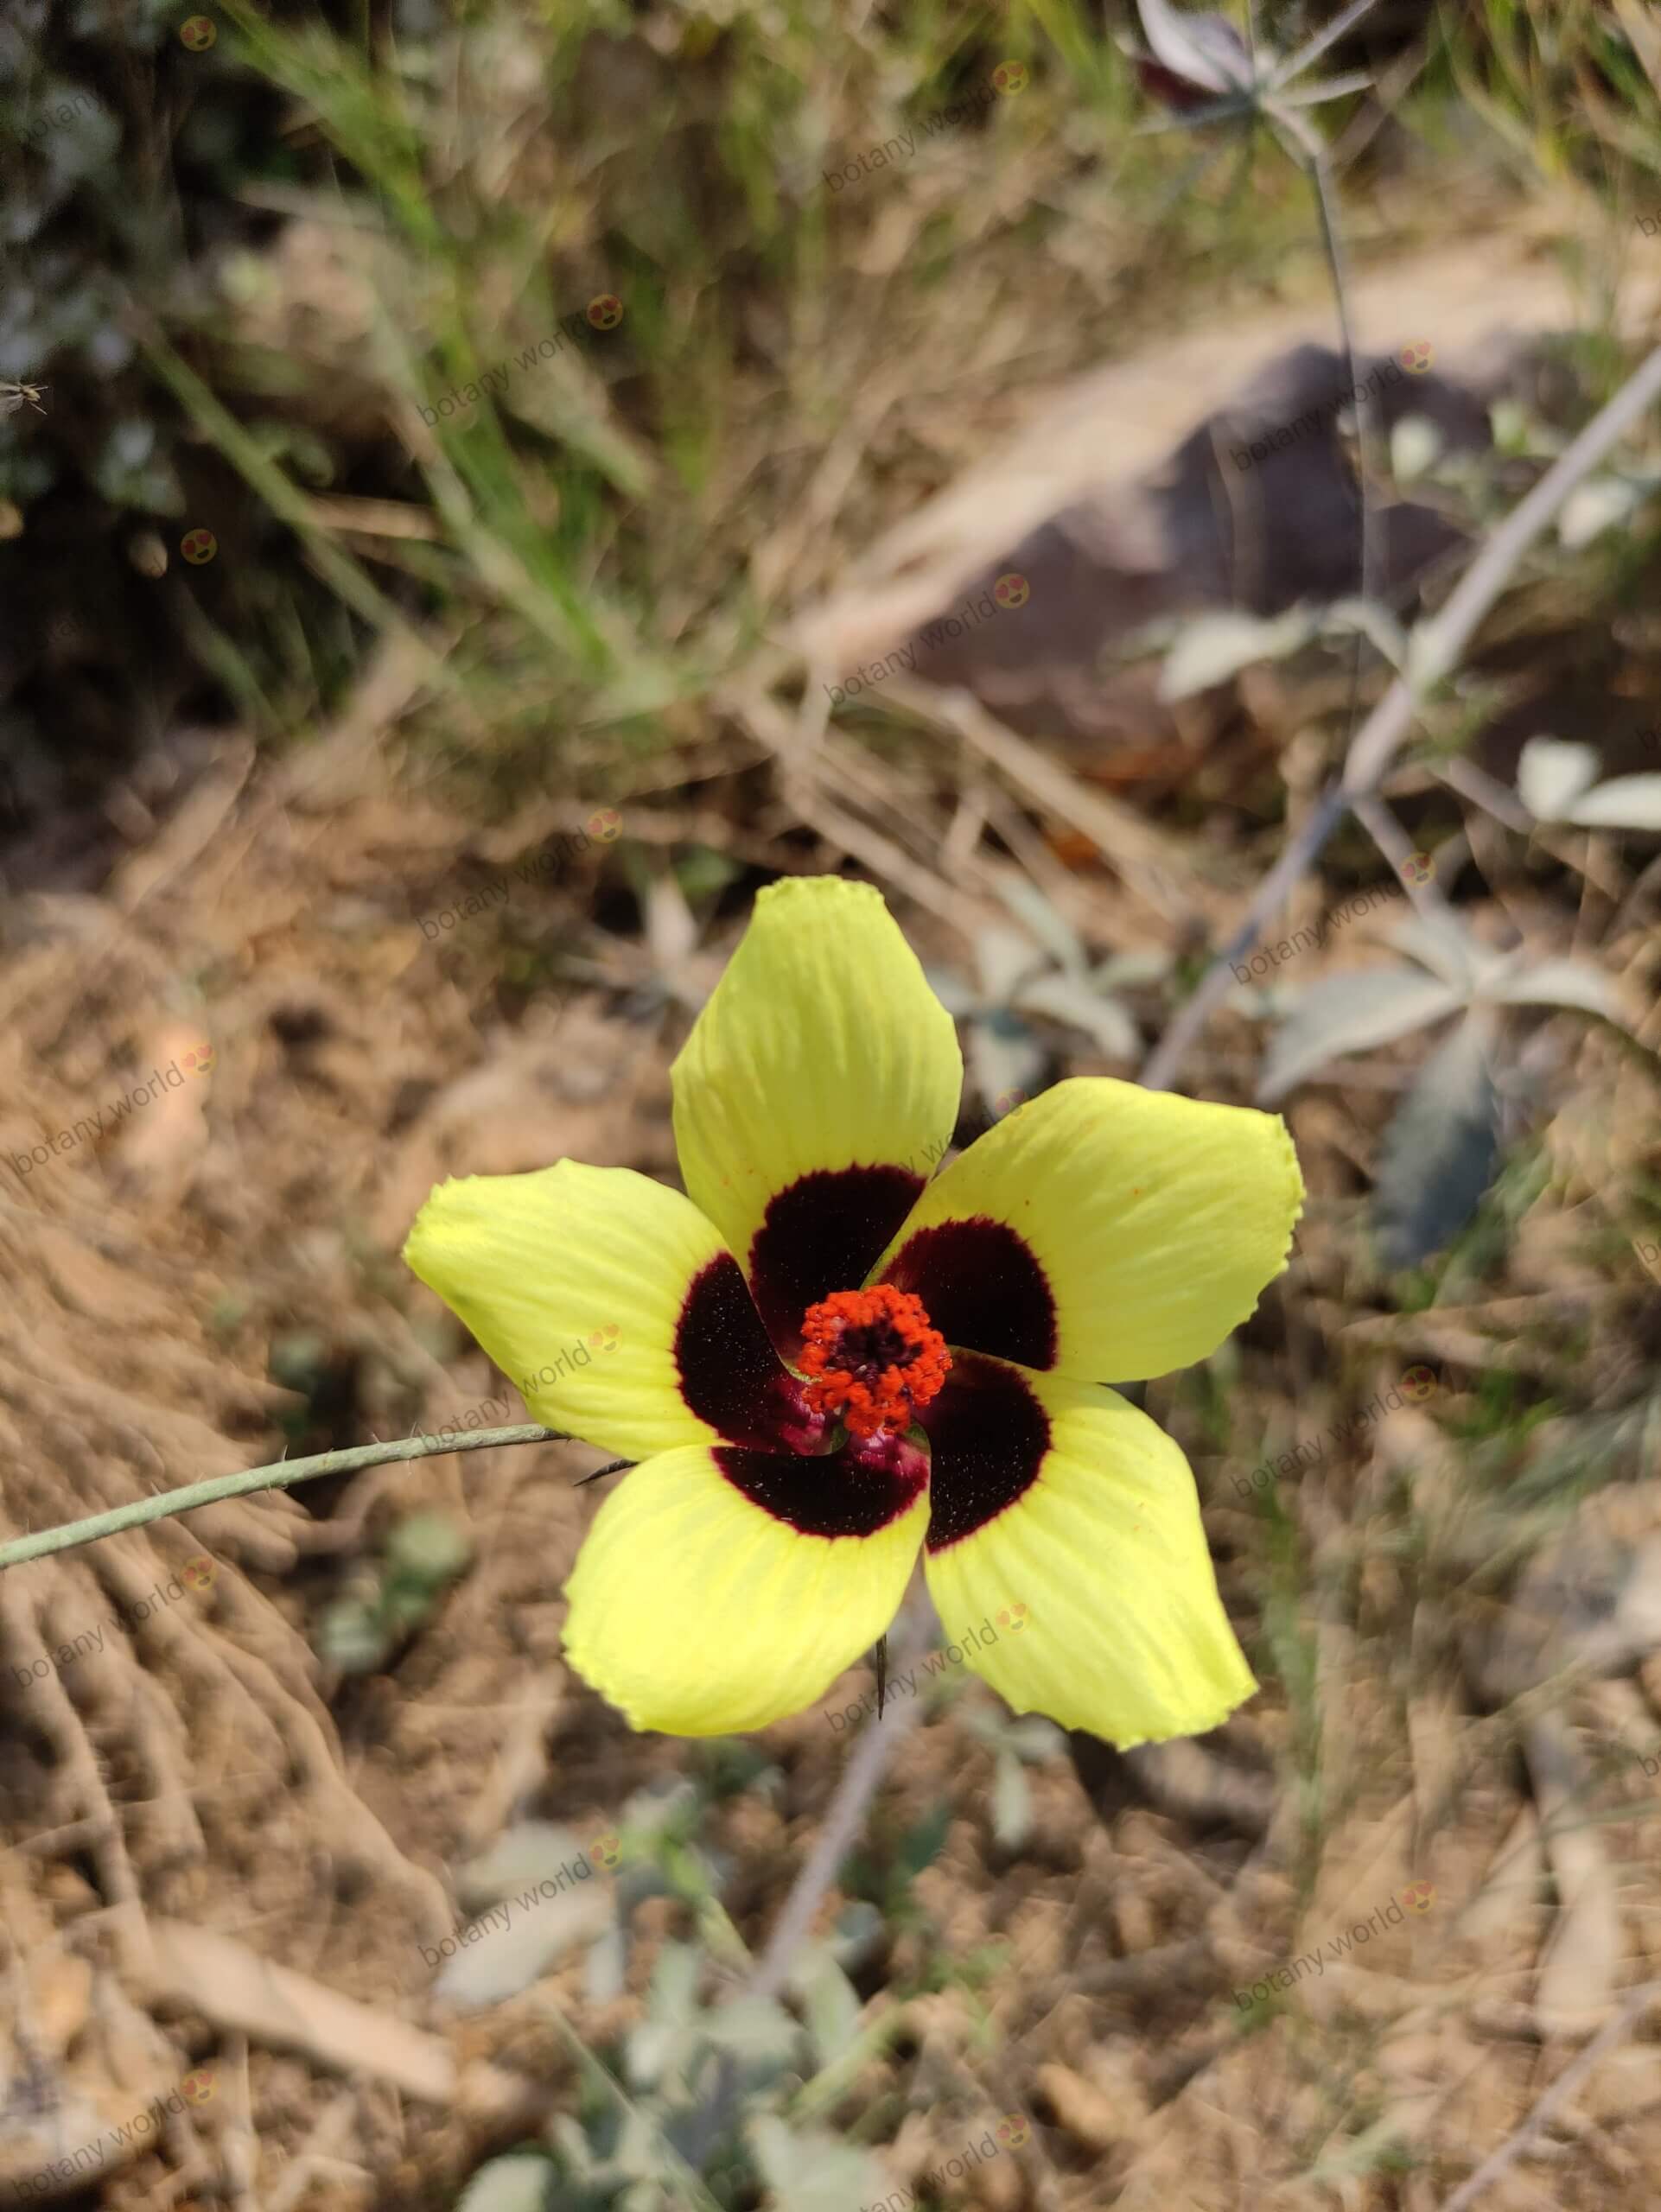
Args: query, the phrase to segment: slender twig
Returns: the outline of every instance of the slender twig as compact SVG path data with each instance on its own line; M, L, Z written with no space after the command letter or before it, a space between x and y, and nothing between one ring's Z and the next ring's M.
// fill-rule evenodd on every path
M1572 492L1661 395L1661 347L1656 348L1492 534L1438 614L1416 625L1410 638L1407 669L1374 708L1349 751L1343 772L1322 797L1258 887L1239 929L1176 1016L1141 1071L1140 1082L1149 1089L1167 1089L1210 1014L1229 988L1231 963L1238 963L1254 948L1265 921L1314 860L1357 795L1376 790L1411 729L1423 699L1449 674L1527 551Z
M1269 83L1275 91L1292 82L1350 29L1374 3L1374 0L1353 0L1352 4L1273 73Z
M914 1694L889 1706L881 1719L865 1730L844 1767L815 1844L796 1878L745 1994L775 1998L787 1985L798 1950L857 1832L893 1751L920 1719L923 1700ZM893 1667L901 1668L920 1649L934 1618L931 1606L920 1602L891 1630Z
M1379 597L1376 518L1368 488L1380 479L1376 426L1371 396L1359 389L1343 250L1328 149L1308 123L1270 104L1267 112L1293 137L1301 150L1314 191L1332 287L1344 365L1345 387L1352 394L1356 424L1359 485L1359 591L1364 602ZM1359 675L1365 651L1362 632L1357 630L1346 744L1353 734Z
M1362 794L1352 802L1355 817L1386 858L1405 889L1410 901L1421 914L1445 923L1454 919L1452 906L1434 879L1419 884L1408 866L1415 856L1413 845L1383 799L1375 795Z
M1332 287L1344 365L1344 386L1353 397L1357 440L1359 584L1364 607L1378 598L1377 520L1370 488L1379 478L1375 426L1371 395L1362 391L1358 378L1341 234L1337 217L1336 197L1326 144L1310 125L1270 104L1268 111L1300 148L1314 191ZM1361 677L1367 652L1364 629L1358 625L1352 649L1344 737L1346 750L1353 742L1359 709Z
M1463 757L1455 757L1427 764L1430 773L1473 804L1486 811L1511 830L1525 837L1533 835L1538 827L1535 817L1511 789Z
M1589 2075L1608 2050L1625 2040L1645 2010L1661 1995L1661 1981L1650 1981L1631 1992L1620 2009L1594 2039L1561 2072L1537 2101L1521 2126L1447 2199L1441 2212L1462 2212L1516 2160L1550 2117Z
M575 1440L541 1425L527 1424L452 1436L424 1435L346 1448L217 1477L117 1507L95 1516L16 1540L0 1548L0 1571L33 1559L70 1549L133 1528L237 1497L382 1464L513 1445Z

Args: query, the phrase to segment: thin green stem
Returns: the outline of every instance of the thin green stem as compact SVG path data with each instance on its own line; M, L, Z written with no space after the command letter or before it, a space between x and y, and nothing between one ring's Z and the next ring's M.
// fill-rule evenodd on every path
M73 1548L130 1529L233 1497L378 1465L493 1447L572 1439L538 1424L526 1424L449 1437L422 1433L404 1439L346 1448L217 1477L120 1506L95 1516L14 1541L0 1548L0 1571L27 1560Z

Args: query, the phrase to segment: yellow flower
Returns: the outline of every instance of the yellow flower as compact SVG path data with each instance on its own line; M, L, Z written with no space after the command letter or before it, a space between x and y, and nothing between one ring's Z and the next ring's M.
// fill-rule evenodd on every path
M447 1181L422 1207L404 1256L520 1388L535 1418L638 1462L602 1504L569 1580L565 1648L573 1667L639 1727L698 1737L758 1728L813 1703L890 1625L920 1548L932 1598L950 1632L978 1630L964 1658L1010 1703L1127 1746L1214 1727L1256 1688L1219 1599L1190 1469L1172 1440L1098 1377L1144 1380L1207 1357L1282 1268L1303 1192L1291 1141L1278 1116L1174 1097L1111 1079L1072 1078L1015 1110L931 1179L954 1126L963 1075L954 1027L875 888L814 877L772 885L673 1069L674 1123L685 1197L636 1173L564 1161L534 1173Z

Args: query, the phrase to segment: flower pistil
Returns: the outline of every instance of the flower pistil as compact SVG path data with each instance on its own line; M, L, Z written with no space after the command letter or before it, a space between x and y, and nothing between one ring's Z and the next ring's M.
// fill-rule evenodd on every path
M817 1411L839 1416L851 1435L864 1441L887 1430L905 1431L918 1411L937 1395L952 1363L943 1337L932 1326L919 1297L881 1283L866 1290L838 1292L809 1307L803 1319L800 1370L808 1379L805 1395Z

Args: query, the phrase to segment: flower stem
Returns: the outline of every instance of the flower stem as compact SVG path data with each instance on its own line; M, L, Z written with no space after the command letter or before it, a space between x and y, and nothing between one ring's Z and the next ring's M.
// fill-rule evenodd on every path
M775 1998L787 1986L799 1948L810 1932L821 1902L857 1836L863 1818L893 1753L921 1717L924 1700L913 1694L902 1701L890 1701L883 1717L865 1729L843 1769L817 1840L803 1863L775 1923L763 1957L744 1991L747 1996ZM938 1618L921 1592L892 1630L891 1675L920 1653L932 1628L939 1630Z
M526 1424L449 1437L421 1433L408 1438L341 1449L217 1477L143 1499L0 1546L0 1571L29 1560L69 1549L130 1529L232 1497L386 1463L493 1447L571 1439L541 1425Z

